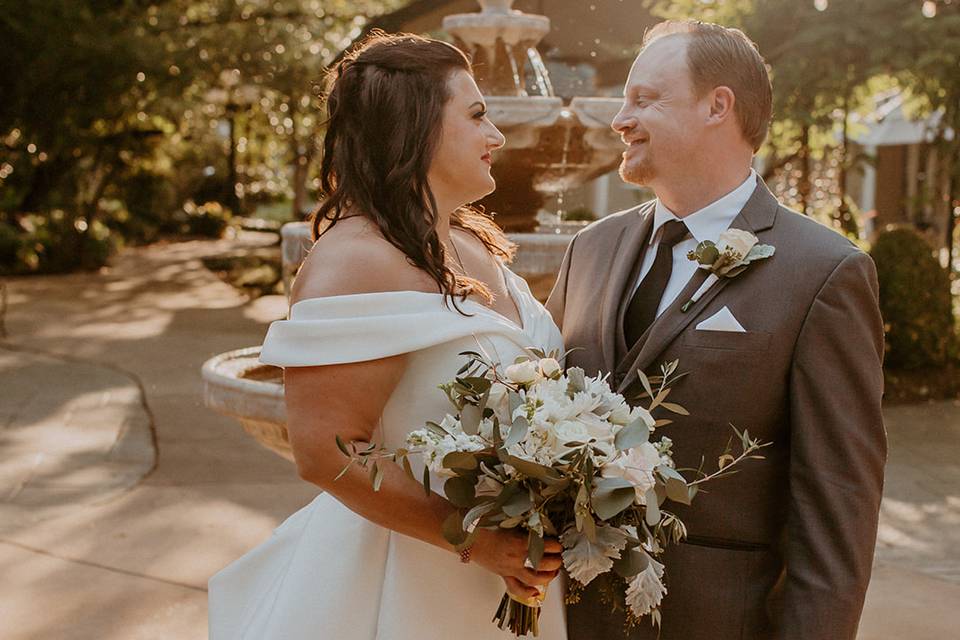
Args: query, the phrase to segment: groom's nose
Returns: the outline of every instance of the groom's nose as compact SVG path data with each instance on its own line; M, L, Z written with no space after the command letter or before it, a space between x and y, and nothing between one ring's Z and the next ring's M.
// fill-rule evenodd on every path
M611 124L612 129L618 133L623 133L633 128L636 124L635 119L625 113L624 107L621 109L614 118Z

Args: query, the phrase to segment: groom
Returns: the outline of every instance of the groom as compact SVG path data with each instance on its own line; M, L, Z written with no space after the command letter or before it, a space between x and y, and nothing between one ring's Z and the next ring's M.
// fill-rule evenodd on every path
M625 181L653 188L658 199L600 220L577 235L569 247L547 305L562 330L567 348L580 347L567 360L591 374L610 371L620 391L629 396L638 390L636 371L658 374L660 363L676 360L689 375L677 383L669 399L691 412L660 431L674 440L678 467L697 468L703 455L711 471L732 433L731 424L772 445L764 449L765 460L746 461L737 475L708 484L691 509L671 507L687 525L689 537L665 553L668 593L663 602L661 640L854 640L871 571L887 446L881 416L883 333L875 268L870 258L838 234L780 205L750 165L765 136L771 116L771 88L764 62L749 39L738 30L696 22L666 22L648 32L626 83L624 105L612 124L627 146L619 172ZM685 254L703 240L714 240L729 227L748 231L776 249L773 257L753 263L736 278L722 278L685 312L680 309L707 277ZM567 611L570 640L655 639L659 633L646 622L625 633L622 605L616 613L601 575Z

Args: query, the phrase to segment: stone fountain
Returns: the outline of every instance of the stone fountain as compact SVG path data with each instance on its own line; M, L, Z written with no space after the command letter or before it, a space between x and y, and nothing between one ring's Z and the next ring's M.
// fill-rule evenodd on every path
M537 214L548 198L612 170L618 164L623 148L619 137L609 126L622 101L617 98L573 97L568 103L554 94L547 71L536 46L551 29L548 17L528 14L511 9L514 0L479 0L481 12L446 16L442 26L458 46L471 55L478 85L486 99L490 119L504 134L508 143L494 155L493 173L499 188L481 202L520 247L513 269L528 278L555 274L574 230L560 221L548 228L538 228ZM238 419L259 442L292 460L286 439L281 370L258 363L259 346L217 355L203 366L206 405ZM309 224L292 222L282 229L283 274L286 287L311 245Z

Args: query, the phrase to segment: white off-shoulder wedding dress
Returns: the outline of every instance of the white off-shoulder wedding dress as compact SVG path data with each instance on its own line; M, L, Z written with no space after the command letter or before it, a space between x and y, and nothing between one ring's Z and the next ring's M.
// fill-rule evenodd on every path
M490 622L505 588L501 578L475 564L461 564L456 554L383 528L357 515L328 494L323 494L282 523L269 539L212 577L209 583L210 640L499 640L513 636ZM504 268L508 288L521 316L522 327L476 301L459 303L470 318L445 305L441 294L404 291L340 296L302 300L292 306L289 319L272 323L262 350L261 362L286 367L337 364L408 354L408 368L385 407L381 420L382 442L389 448L401 447L408 433L448 413L451 407L438 385L453 378L465 360L459 353L482 346L491 356L510 364L525 348L562 349L562 338L548 312L531 294L524 280ZM566 640L561 580L553 581L541 615L541 639ZM442 481L430 483L436 492L442 490Z

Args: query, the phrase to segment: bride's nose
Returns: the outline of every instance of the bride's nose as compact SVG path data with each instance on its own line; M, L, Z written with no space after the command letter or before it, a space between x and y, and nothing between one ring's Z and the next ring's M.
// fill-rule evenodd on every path
M505 144L506 140L503 134L499 130L496 126L491 124L492 133L488 137L489 143L492 148L497 149L501 148Z

